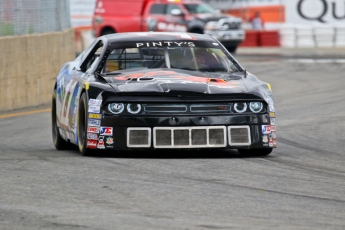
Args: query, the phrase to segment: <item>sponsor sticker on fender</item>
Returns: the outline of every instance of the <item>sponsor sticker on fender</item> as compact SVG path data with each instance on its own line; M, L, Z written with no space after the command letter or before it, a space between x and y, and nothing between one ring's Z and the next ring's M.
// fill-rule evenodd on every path
M95 119L88 119L88 125L93 126L100 126L101 122L101 120Z
M269 109L271 112L275 112L275 109L273 105L269 105Z
M100 106L102 102L102 100L92 99L89 100L89 105L98 106Z
M270 118L270 124L272 125L276 125L276 119L274 118Z
M105 147L104 142L104 136L100 136L97 144L97 148L102 149L106 148Z
M89 118L94 119L101 119L102 115L101 117L101 114L97 113L89 113Z
M96 148L97 146L97 140L87 140L87 148Z
M93 126L88 126L87 131L89 133L99 133L99 129L101 128Z
M114 142L112 137L107 137L106 140L106 144L108 145L112 145Z
M112 136L113 134L113 128L111 127L101 127L100 130L100 135L108 136Z
M269 125L262 125L262 133L265 134L270 134L271 132L271 126Z
M98 140L98 135L94 133L87 133L87 139L90 140Z
M100 113L100 106L90 105L88 109L88 112L93 113Z

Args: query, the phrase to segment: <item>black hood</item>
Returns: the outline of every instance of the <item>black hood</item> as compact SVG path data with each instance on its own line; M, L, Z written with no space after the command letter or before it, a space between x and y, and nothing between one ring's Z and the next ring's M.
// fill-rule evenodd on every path
M140 70L127 71L116 75L108 75L104 78L114 89L116 93L157 93L161 93L166 95L171 94L223 94L241 94L243 93L255 95L266 100L271 97L271 93L268 89L267 84L259 80L254 76L250 74L245 78L245 72L231 73L209 73L193 71L189 71L176 69L142 69Z

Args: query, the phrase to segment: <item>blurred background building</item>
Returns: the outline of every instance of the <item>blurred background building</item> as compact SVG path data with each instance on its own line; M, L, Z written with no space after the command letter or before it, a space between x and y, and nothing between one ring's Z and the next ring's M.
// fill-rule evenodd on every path
M35 34L59 31L67 29L71 27L70 19L69 2L62 0L0 0L0 36L20 35L27 34Z
M277 46L294 48L303 47L345 47L345 4L344 0L205 0L203 1L224 13L236 16L242 18L243 22L243 26L246 31L246 39L241 45L242 47L249 46L257 47L264 46ZM95 0L70 0L71 18L71 24L79 30L85 30L91 26L91 21ZM251 18L256 12L260 12L264 25L264 31L254 31L250 22ZM92 38L86 31L83 36L86 44Z

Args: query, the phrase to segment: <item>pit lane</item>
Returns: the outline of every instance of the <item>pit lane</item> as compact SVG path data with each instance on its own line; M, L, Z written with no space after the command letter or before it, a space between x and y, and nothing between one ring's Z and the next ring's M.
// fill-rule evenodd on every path
M83 157L76 151L56 151L52 143L50 128L50 115L47 111L17 116L0 115L0 229L256 229L345 229L345 157L344 148L345 114L344 91L345 81L344 74L345 68L344 63L292 62L287 58L266 54L257 58L239 53L235 56L248 71L257 75L260 79L270 83L273 91L277 120L277 147L269 157L259 158L240 158L236 151L188 152L167 151L108 154L92 157Z

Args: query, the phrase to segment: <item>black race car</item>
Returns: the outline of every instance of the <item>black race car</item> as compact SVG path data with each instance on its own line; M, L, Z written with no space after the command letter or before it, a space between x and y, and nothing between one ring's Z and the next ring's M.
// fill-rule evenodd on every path
M95 149L121 150L186 149L237 149L240 154L248 155L268 155L276 147L275 112L270 85L261 81L255 76L245 70L223 46L219 41L207 35L186 33L152 32L137 32L112 34L99 37L73 61L64 64L56 79L52 100L52 134L55 147L59 150L78 146L82 155L88 155Z

